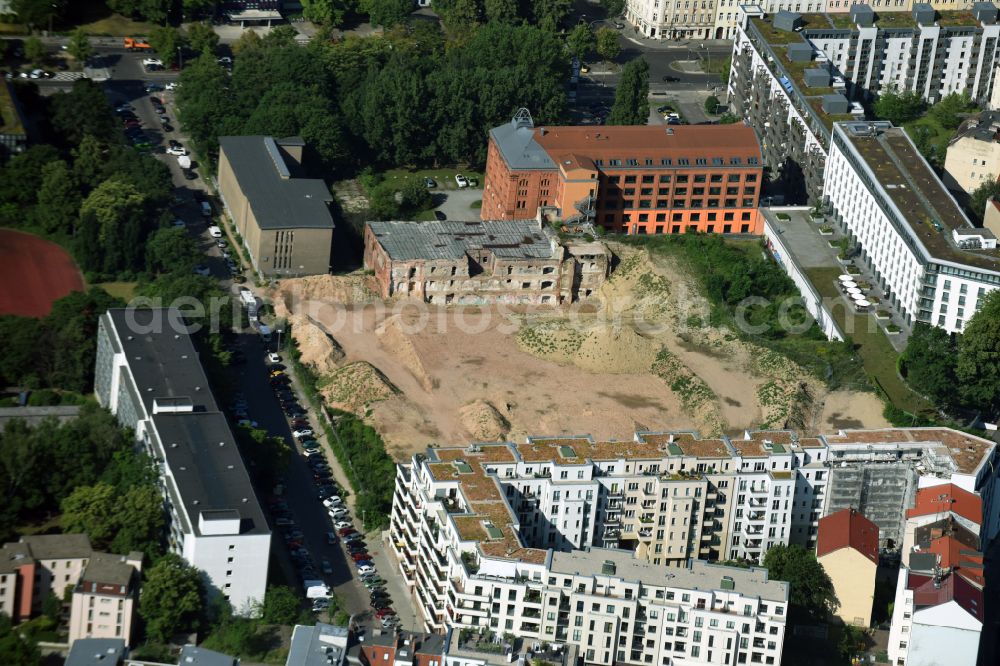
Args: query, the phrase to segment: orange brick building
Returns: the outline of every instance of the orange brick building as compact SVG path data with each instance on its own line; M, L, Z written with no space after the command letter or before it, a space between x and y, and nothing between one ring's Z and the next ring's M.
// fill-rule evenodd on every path
M753 129L743 124L692 126L609 126L535 127L526 113L519 113L512 122L490 130L481 219L490 220L535 218L539 207L552 209L563 221L581 221L588 218L609 231L632 234L671 234L694 230L707 233L760 234L764 223L757 210L763 175L759 142Z

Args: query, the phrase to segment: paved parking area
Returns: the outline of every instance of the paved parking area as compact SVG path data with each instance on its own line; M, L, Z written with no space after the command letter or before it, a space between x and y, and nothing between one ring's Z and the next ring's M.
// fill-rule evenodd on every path
M435 203L440 202L436 209L444 213L448 220L479 220L480 210L471 206L474 202L482 200L483 192L482 188L465 188L461 189L439 191L434 193Z

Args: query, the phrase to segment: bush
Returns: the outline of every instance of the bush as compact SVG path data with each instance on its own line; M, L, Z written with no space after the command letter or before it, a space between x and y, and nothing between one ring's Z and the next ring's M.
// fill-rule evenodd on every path
M705 111L710 114L715 114L720 104L720 100L716 96L712 95L705 100L704 107Z

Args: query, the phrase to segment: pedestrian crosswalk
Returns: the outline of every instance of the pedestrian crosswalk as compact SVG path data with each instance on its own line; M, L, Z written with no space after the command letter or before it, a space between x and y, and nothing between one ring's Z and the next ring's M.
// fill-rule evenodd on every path
M52 80L57 81L73 81L77 79L84 78L85 74L82 72L70 72L56 72L52 78Z

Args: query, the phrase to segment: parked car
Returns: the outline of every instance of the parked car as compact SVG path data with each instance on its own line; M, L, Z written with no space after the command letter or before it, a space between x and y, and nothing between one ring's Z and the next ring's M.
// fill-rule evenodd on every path
M187 150L183 147L171 145L167 150L167 154L175 156L183 156L187 155Z
M381 618L379 619L389 616L397 614L392 608L388 607L377 611L376 613L376 617Z
M335 520L345 518L348 514L348 510L341 508L333 509L328 512L328 515Z
M370 562L372 562L369 559L368 563L363 564L358 562L358 572L361 574L371 573L375 573L376 569Z
M435 180L434 179L429 177L425 177L424 179L424 183L427 188L436 188L437 184Z
M210 275L210 269L206 266L202 264L194 266L194 272L199 275L206 277Z
M332 545L336 543L337 537L334 532L326 532L326 540L328 545Z
M384 616L386 617L380 618L383 629L390 629L394 628L398 626L400 622L396 616Z
M267 355L268 362L273 363L278 363L282 360L279 354L272 352Z
M247 419L240 419L236 424L241 427L254 428L258 428L258 423L255 421Z
M346 540L352 535L357 533L353 528L349 527L342 528L337 528L337 532L339 536Z
M456 183L459 188L465 188L469 186L469 182L467 178L461 174L456 174L455 179Z
M300 439L308 437L313 435L313 430L306 428L302 429L293 431L293 435L296 439Z
M321 561L321 569L324 574L329 575L333 574L333 569L331 564L326 558Z
M355 553L351 553L351 557L354 562L364 561L370 559L370 554L365 550L363 550Z

